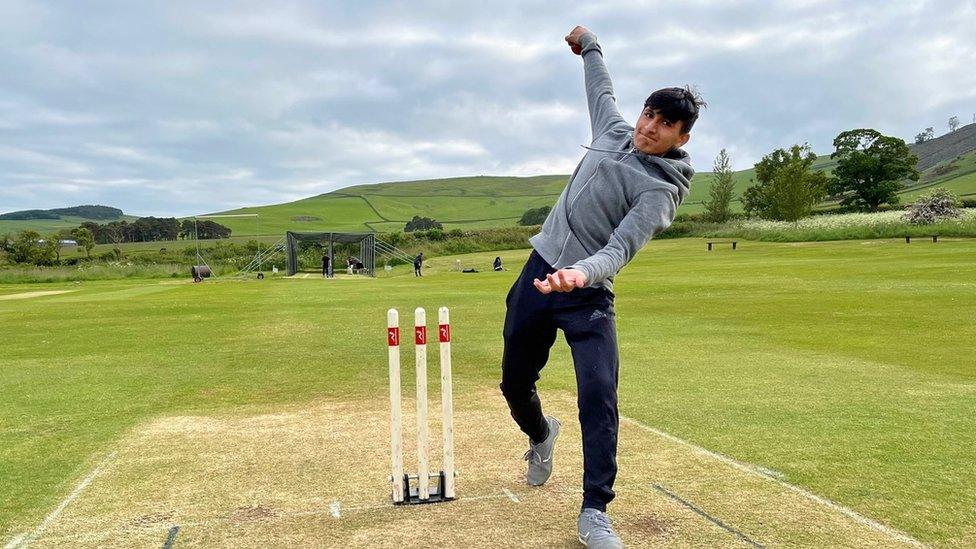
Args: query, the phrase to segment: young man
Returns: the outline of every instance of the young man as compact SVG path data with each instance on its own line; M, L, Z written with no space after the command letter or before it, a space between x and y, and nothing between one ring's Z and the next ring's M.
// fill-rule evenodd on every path
M623 547L605 512L614 495L612 488L616 476L618 355L611 280L653 236L671 225L677 208L688 194L693 173L688 155L682 148L704 102L690 89L668 88L656 91L647 99L635 126L630 126L618 112L610 80L596 36L579 25L565 39L574 53L583 57L586 89L593 141L539 233L529 240L534 249L507 297L501 389L517 424L529 437L527 483L538 487L551 476L555 441L561 425L555 418L544 416L535 385L560 328L571 348L576 373L584 459L583 502L578 521L578 539L589 547Z

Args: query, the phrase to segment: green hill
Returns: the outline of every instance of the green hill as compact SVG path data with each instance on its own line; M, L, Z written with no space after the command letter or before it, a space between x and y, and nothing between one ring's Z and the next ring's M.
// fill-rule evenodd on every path
M81 223L88 221L99 223L107 223L113 221L133 221L139 218L137 216L123 215L120 217L112 219L103 219L74 216L66 216L62 215L54 219L28 219L20 220L0 219L0 235L7 234L15 234L27 230L33 230L43 235L53 233L65 229L74 229L81 225Z
M554 204L570 176L562 175L526 177L505 177L483 176L359 185L293 202L275 205L235 209L218 214L235 214L256 213L260 215L261 234L282 233L287 230L306 231L328 230L345 231L399 231L415 215L437 219L446 229L461 228L481 228L514 225L527 209ZM700 172L694 177L690 195L679 209L679 213L701 213L713 176L712 172ZM251 218L223 218L214 220L231 228L235 236L255 234L258 222ZM754 168L735 173L735 191L738 196L752 183ZM830 169L836 163L828 157L821 157L814 165L820 169ZM742 209L736 198L735 209Z
M554 204L568 179L568 175L506 177L484 176L359 185L289 203L232 210L220 214L256 213L260 215L260 230L263 235L283 233L287 230L304 231L334 230L339 231L398 231L415 215L430 217L442 223L446 229L513 226L527 209ZM909 182L901 193L903 204L936 186L944 186L963 196L976 196L976 150L925 169L918 183ZM690 194L677 213L701 213L714 175L710 172L699 172L694 177ZM214 220L231 228L235 236L254 235L258 228L255 218L223 218ZM738 197L754 182L755 170L751 168L735 172L735 195L733 210L742 210ZM837 163L828 156L820 156L814 164L815 169L830 171Z
M0 214L0 234L12 234L31 229L44 235L66 229L72 229L87 221L102 223L124 220L131 221L138 218L134 216L126 216L121 209L107 206L95 205L82 205L70 207L42 210L38 209L9 212Z
M289 230L304 231L332 230L343 231L399 231L415 215L431 217L443 223L446 228L478 228L514 225L527 209L553 204L565 185L568 175L528 177L503 177L483 176L360 185L289 203L267 206L242 208L219 213L224 214L259 213L262 234ZM258 224L253 218L221 218L216 221L231 228L235 235L254 234Z

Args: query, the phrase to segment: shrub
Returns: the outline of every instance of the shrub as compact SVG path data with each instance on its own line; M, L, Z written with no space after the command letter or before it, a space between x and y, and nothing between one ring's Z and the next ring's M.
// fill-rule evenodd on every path
M411 221L407 222L404 229L404 232L409 232L434 229L443 229L442 224L433 219L426 217L414 216Z
M919 197L915 202L907 207L903 220L909 223L919 225L928 225L944 219L955 219L960 217L959 201L955 194L947 189L941 187Z
M551 206L543 206L541 207L527 210L518 221L519 225L524 226L541 225L545 220L551 210Z

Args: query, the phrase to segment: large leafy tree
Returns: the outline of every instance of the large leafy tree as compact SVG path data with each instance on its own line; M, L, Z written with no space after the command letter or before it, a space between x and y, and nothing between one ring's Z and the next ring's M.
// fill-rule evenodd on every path
M876 211L881 204L897 204L899 200L896 193L901 187L900 181L904 179L918 180L919 174L915 167L919 161L902 139L883 135L874 129L856 129L843 132L834 139L835 152L830 157L839 160L833 174L830 190L831 194L844 196L840 205L864 211Z
M829 179L823 172L810 170L817 157L810 149L808 145L795 145L787 149L778 149L763 157L761 161L755 165L757 184L747 189L743 196L744 209L751 215L774 220L795 221L810 214L812 208L826 196Z
M733 197L734 180L730 157L725 149L721 149L713 164L713 180L709 192L709 198L704 202L705 212L704 217L710 222L722 223L728 220L731 215L730 204Z

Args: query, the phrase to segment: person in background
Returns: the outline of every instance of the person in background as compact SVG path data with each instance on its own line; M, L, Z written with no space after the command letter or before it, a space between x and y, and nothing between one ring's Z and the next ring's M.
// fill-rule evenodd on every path
M496 271L501 271L503 270L502 265L502 261L500 257L496 257L493 264L493 270Z
M423 261L423 251L414 258L414 264L415 276L418 277L422 276L422 271L421 273Z

